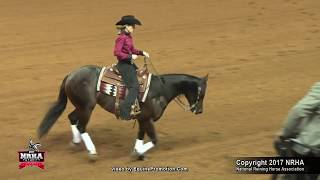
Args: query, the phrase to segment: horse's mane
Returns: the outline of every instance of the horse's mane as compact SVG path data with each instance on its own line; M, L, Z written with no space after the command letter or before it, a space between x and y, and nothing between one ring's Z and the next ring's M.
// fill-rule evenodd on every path
M158 75L161 77L170 76L183 76L195 79L199 80L202 79L198 77L193 75L188 74L176 73L171 73L169 74L162 74Z
M199 81L200 83L201 78L188 74L171 73L169 74L162 74L158 76L165 85L167 80L169 81L173 80L171 81L184 80L188 80L186 81L190 80L198 83Z

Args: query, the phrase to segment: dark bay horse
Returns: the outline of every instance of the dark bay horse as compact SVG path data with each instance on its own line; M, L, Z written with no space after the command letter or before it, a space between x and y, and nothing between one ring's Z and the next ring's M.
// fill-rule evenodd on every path
M68 115L71 124L71 128L73 135L72 143L77 144L83 141L89 153L89 158L96 157L96 149L89 135L86 131L86 127L90 118L92 112L96 104L98 104L107 111L112 112L114 111L115 97L106 95L101 93L96 90L97 83L100 72L102 68L97 66L90 65L82 67L72 72L65 77L61 85L59 95L57 100L45 115L38 129L38 134L39 138L43 137L50 129L62 113L66 107L67 101L69 99L76 109ZM179 95L184 95L190 105L190 110L196 114L202 113L203 109L203 101L205 94L207 85L208 75L202 78L199 78L191 75L183 74L166 74L157 76L153 74L151 81L149 93L144 103L140 104L141 112L137 117L139 129L134 149L134 151L139 158L143 157L143 154L156 145L157 141L156 132L154 126L154 122L158 120L162 115L168 104ZM143 143L145 133L147 134L151 141L147 143Z

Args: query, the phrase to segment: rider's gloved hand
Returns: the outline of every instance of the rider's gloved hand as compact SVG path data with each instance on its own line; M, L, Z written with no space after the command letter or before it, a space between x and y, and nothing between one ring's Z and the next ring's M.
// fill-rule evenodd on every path
M131 57L132 59L133 60L134 60L138 58L138 55L134 54L133 53Z
M148 52L143 51L143 56L147 57L145 58L150 58L150 56Z

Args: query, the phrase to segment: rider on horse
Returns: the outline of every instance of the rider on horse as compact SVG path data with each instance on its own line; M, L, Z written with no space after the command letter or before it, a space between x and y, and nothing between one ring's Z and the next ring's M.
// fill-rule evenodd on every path
M301 144L312 147L316 148L320 148L320 128L319 130L320 124L320 82L317 82L301 100L293 107L289 113L286 121L282 130L279 134L279 140L288 139L294 139ZM309 155L309 151L305 152L305 148L301 148L300 146L295 146L294 149L298 154L303 155Z
M147 52L136 49L133 45L133 40L131 35L135 29L135 25L141 25L141 22L132 15L128 15L122 17L116 24L118 30L118 37L115 42L114 53L118 60L117 67L121 75L123 81L129 91L128 95L124 101L120 105L120 119L126 120L130 120L131 116L130 114L132 105L134 104L139 92L139 85L138 80L136 76L136 71L137 67L133 61L140 55L144 56L148 58L150 56Z
M289 113L286 121L274 144L278 152L282 156L288 156L309 157L320 156L320 91L320 82L317 82L301 100L295 105L293 107ZM292 174L286 174L282 179L298 179L298 177L302 177L299 179L311 179L309 180L320 178L319 174L304 174L306 175L298 174L300 175ZM307 169L309 165L306 165L305 168Z
M92 65L87 65L73 71L66 76L61 84L57 101L50 107L41 122L38 129L38 136L40 138L47 134L66 108L68 100L72 103L75 108L68 116L71 125L71 129L73 137L72 141L72 145L78 145L82 140L87 150L90 159L95 160L97 156L96 148L87 130L87 126L93 111L97 104L107 111L115 114L117 110L115 104L110 102L119 100L120 96L106 95L97 92L98 88L97 80L101 78L104 73L106 68ZM179 95L185 95L190 107L185 109L197 114L203 113L203 103L207 86L208 76L202 78L186 74L168 74L152 76L150 73L148 89L149 94L143 97L145 100L143 106L139 115L134 117L138 120L139 128L133 154L138 156L138 159L143 159L145 153L157 144L157 138L154 123L160 119L169 103ZM133 16L124 16L118 23L119 35L116 41L114 52L119 61L117 65L123 80L129 91L128 97L121 107L121 117L124 119L130 119L130 107L137 98L139 86L136 75L136 67L132 62L139 55L149 56L148 53L138 50L133 47L131 34L136 24L141 25L140 21ZM150 138L150 142L144 143L145 134ZM118 84L118 72L115 80ZM113 71L115 69L111 68L107 70Z

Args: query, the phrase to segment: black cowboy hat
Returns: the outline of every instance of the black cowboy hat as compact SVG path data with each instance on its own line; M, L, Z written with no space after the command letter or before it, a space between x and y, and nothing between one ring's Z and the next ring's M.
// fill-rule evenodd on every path
M140 21L132 15L125 15L127 16L123 16L120 21L117 22L116 25L142 25Z

